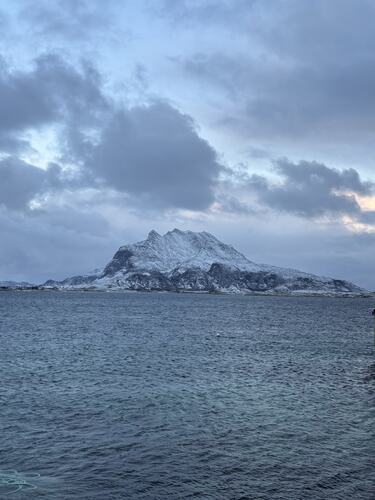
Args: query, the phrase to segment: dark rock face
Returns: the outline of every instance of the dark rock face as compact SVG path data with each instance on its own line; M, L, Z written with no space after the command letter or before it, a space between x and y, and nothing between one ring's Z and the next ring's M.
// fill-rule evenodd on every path
M146 273L138 272L131 272L127 277L127 279L129 286L126 288L130 290L149 291L174 291L175 289L172 283L166 276L161 273L157 272ZM115 279L114 284L115 287L122 287L122 283L120 279L117 283Z
M208 273L202 270L198 269L191 269L181 273L176 273L172 276L171 280L174 287L178 290L203 291L213 291L214 289L211 278Z
M120 248L115 254L113 258L105 268L103 274L105 276L112 276L117 272L121 270L132 270L134 267L130 260L134 253L128 250L129 249L124 249Z
M322 287L322 283L318 280L314 280L313 278L305 277L297 277L293 282L293 290L297 291L300 290L312 290L319 291ZM350 283L343 280L336 280L332 279L328 285L329 290L333 292L340 293L349 293L354 291L357 287Z
M218 288L228 288L234 286L242 290L256 291L257 292L268 291L277 287L285 283L284 279L276 274L263 271L259 272L248 272L231 270L220 264L214 263L211 267L208 273Z
M76 286L83 285L87 286L91 284L98 277L95 275L91 276L75 276L64 280L59 282L53 280L49 280L44 283L45 288L46 287L67 286Z
M218 291L228 289L236 289L244 291L263 292L271 290L284 283L283 279L274 273L260 272L247 272L230 269L218 263L214 263L208 272L197 269L188 270L180 274L174 274L171 280L177 290L206 291Z
M353 285L350 283L346 281L342 280L334 280L336 279L332 280L334 285L335 285L336 289L342 291L342 292L346 292L350 291Z

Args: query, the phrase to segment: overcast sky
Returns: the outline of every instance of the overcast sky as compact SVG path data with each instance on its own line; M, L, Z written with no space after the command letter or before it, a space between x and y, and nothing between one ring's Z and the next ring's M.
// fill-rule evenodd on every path
M306 271L349 280L375 290L375 1L369 0L156 0L3 0L0 4L0 279L40 282L86 272L105 264L120 245L144 239L151 228L161 232L176 228L211 232L256 262L297 268Z

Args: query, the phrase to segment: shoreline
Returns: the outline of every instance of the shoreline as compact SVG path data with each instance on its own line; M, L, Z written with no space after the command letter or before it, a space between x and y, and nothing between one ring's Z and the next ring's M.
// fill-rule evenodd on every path
M0 287L0 292L77 292L88 293L92 292L109 293L153 293L164 294L168 293L183 294L213 295L224 296L247 296L276 297L301 297L334 298L341 298L345 299L352 298L371 298L375 297L375 292L370 292L365 294L345 293L335 293L293 292L289 293L283 292L241 292L214 291L204 290L182 290L138 289L121 289L85 288L51 288L34 286L36 287Z

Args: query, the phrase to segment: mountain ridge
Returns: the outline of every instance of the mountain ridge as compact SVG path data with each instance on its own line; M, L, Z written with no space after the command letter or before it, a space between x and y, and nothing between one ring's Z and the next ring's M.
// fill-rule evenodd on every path
M153 230L149 232L146 240L121 246L110 261L102 270L90 275L76 276L60 281L49 280L41 286L45 288L74 289L169 291L280 294L361 295L369 292L350 282L311 274L297 270L256 263L250 260L232 246L222 242L208 232L182 231L176 228L162 235Z

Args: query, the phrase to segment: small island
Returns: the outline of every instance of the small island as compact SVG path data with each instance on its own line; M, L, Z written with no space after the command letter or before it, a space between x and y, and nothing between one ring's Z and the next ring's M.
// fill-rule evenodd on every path
M42 290L119 291L123 290L134 291L156 291L272 295L292 295L356 297L371 296L370 292L354 284L344 280L318 276L297 270L256 263L250 260L230 245L222 242L208 232L182 231L178 229L173 229L162 236L152 229L145 240L120 247L111 260L104 268L93 273L70 277L61 281L49 280L37 286L29 283L0 282L0 290Z

